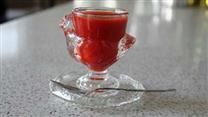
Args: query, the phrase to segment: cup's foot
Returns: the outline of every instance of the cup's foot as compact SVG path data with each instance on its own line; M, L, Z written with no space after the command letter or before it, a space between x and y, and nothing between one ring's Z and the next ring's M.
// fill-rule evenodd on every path
M117 106L130 103L136 101L140 99L143 93L141 92L137 92L117 91L105 91L93 93L93 95L84 95L80 93L74 92L67 90L59 85L57 85L50 81L49 85L51 92L55 95L68 101L88 107L95 108L99 108ZM54 80L63 84L79 88L82 90L84 90L88 91L92 89L105 87L105 88L109 87L114 88L140 89L144 89L143 85L137 81L128 76L123 74L115 75L110 76L108 80L100 81L99 80L100 84L97 88L97 85L82 84L80 85L81 82L86 79L87 76L83 76L77 73L69 73L67 74L59 76L52 80ZM86 89L86 85L89 85L88 89ZM87 83L92 83L91 81L89 82L84 82ZM99 82L94 82L97 83Z
M98 88L109 87L114 88L118 88L119 86L119 80L118 82L117 78L113 77L114 76L108 75L107 74L106 79L98 78L94 78L92 79L90 75L89 76L89 72L88 74L84 75L77 79L76 83L76 87L84 91L89 91L87 92L94 90ZM107 97L111 96L116 95L118 91L101 91L103 92L95 93L94 92L94 96L99 97Z

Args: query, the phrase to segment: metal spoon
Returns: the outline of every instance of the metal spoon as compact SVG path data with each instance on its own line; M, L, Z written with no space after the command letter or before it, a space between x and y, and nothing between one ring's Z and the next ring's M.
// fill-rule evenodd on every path
M176 91L176 89L171 89L157 90L153 90L139 89L131 89L117 88L98 88L91 91L84 91L78 88L72 86L66 85L56 81L52 80L49 80L52 82L57 85L62 87L72 92L76 93L85 94L83 95L88 95L92 93L97 91L112 90L128 91L133 92L165 92Z

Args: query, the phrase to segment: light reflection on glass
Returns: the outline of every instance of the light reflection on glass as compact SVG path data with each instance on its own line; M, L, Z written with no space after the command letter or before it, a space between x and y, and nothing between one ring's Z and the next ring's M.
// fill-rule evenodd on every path
M0 38L1 46L1 57L4 59L9 58L7 57L12 57L16 55L18 51L18 34L16 29L9 28L9 29L1 27L1 40Z

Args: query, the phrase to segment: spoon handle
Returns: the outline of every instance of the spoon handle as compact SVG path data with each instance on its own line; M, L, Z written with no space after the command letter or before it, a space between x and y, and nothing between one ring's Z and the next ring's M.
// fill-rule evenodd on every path
M157 90L153 90L139 89L131 89L117 88L98 88L96 89L88 92L84 95L89 95L93 93L94 92L98 91L111 90L117 90L124 91L137 92L165 92L176 91L176 89L171 89Z
M176 89L171 89L157 90L153 90L139 89L131 89L117 88L99 88L95 89L95 91L102 90L119 90L126 91L139 92L165 92L176 91Z

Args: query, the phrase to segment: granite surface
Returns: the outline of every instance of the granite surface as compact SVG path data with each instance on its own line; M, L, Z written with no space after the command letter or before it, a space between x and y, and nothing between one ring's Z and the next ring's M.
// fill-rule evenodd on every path
M208 32L208 11L203 9L191 8L173 8L156 3L156 5L135 0L129 1L120 0L119 2L112 1L92 2L78 0L73 3L70 3L28 16L0 25L1 58L0 87L0 116L3 117L64 117L90 117L94 116L98 117L136 117L140 116L147 117L208 117L208 80L207 71L208 50L207 46ZM129 10L130 15L129 17L128 32L136 37L137 41L134 48L130 51L120 60L110 68L110 71L122 72L129 75L143 83L147 89L156 89L177 88L177 93L146 93L143 97L141 101L119 107L100 109L85 108L62 100L52 95L49 91L48 84L50 79L54 78L62 72L67 71L75 71L84 70L83 66L73 61L67 53L64 35L58 25L62 16L70 11L73 7L84 6L96 6L120 7Z

